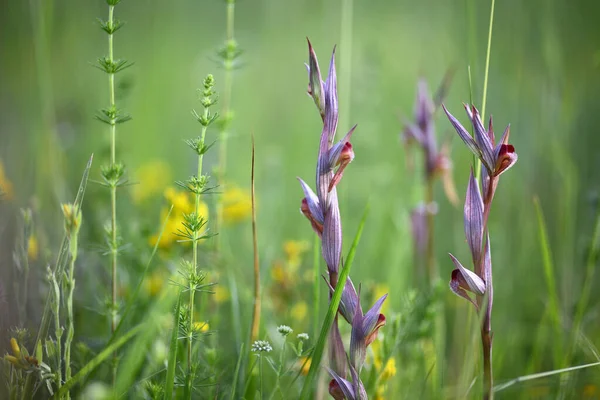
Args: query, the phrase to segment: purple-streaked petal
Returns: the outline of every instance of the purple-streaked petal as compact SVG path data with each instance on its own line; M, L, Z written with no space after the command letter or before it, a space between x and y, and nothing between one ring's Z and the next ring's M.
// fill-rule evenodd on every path
M448 118L455 129L459 136L474 155L480 159L482 159L482 153L477 144L466 129L462 126L458 120L449 112L442 103L442 108L443 108Z
M349 353L350 363L359 373L364 363L366 355L366 341L365 343L366 333L364 327L364 321L360 304L360 302L355 312L352 324Z
M340 214L337 197L337 192L335 188L329 194L330 205L324 215L324 225L322 241L322 253L330 273L337 273L339 269L339 265L341 257L342 241L342 230Z
M309 208L311 213L315 220L321 224L324 223L322 210L317 196L312 190L309 185L304 182L301 178L297 177L302 187Z
M347 356L345 351L344 346L339 329L337 315L334 321L334 323L329 333L329 347L330 365L337 374L345 377L347 372Z
M334 48L331 59L328 76L325 85L325 109L324 130L328 136L329 149L333 144L338 122L338 108L337 85L337 81L335 65L335 48Z
M493 127L493 120L492 115L490 115L488 123L488 127L487 132L489 138L492 146L493 149L495 145L495 135Z
M458 269L454 269L452 272L451 279L449 285L450 289L457 295L467 300L473 304L478 311L479 309L477 304L461 286L460 277L461 277L460 273Z
M473 264L476 269L480 265L483 241L484 226L483 215L484 206L479 187L471 171L467 190L464 208L464 226L466 238L472 255Z
M491 252L489 232L487 234L485 246L484 262L483 269L483 276L486 281L489 292L493 288L491 283L492 277L492 265Z
M327 369L332 378L329 384L329 392L332 397L336 400L357 400L354 388L352 383L345 379L341 377L334 371L328 368Z
M423 147L425 143L424 135L418 126L408 121L404 123L404 128L401 134L401 139L405 145L409 145L412 141L416 141L418 143Z
M318 234L319 238L322 238L323 230L323 224L322 222L318 222L311 212L306 198L303 198L301 204L300 212L311 222L311 225L314 231Z
M348 277L342 293L342 298L340 303L339 310L345 320L351 325L357 308L359 303L358 295L352 282L349 276Z
M459 276L456 277L460 287L481 296L485 293L486 289L486 283L478 275L471 271L463 267L459 260L455 258L452 254L449 254L456 268L455 271L458 271Z
M495 157L497 158L502 144L508 145L510 134L510 123L505 129L505 130L500 140L497 144L495 148Z
M492 171L495 163L494 160L494 150L492 144L484 127L479 113L475 106L471 106L472 108L472 122L474 130L475 141L480 149L482 155L481 160L488 170Z
M368 400L368 397L365 389L363 384L360 379L359 373L356 370L351 364L350 366L350 372L352 380L354 392L357 399L360 400Z
M363 328L366 334L367 335L372 332L375 328L378 322L382 306L388 295L389 294L385 294L377 300L371 309L368 310L363 319Z
M320 72L316 54L310 42L307 37L307 39L309 50L309 63L308 67L309 77L309 94L313 99L318 108L323 120L325 117L325 94L324 87Z
M417 95L414 112L416 124L424 131L427 126L432 122L432 116L434 109L434 105L430 95L427 83L424 79L420 79L418 83Z

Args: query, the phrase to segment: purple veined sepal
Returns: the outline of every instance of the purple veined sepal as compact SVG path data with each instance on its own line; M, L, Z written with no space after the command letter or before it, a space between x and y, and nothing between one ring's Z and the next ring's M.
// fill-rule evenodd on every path
M309 75L309 83L307 92L313 99L320 113L323 120L325 119L325 94L324 85L319 68L317 57L309 39L307 39L309 50L309 63L307 67Z
M460 123L447 109L443 103L442 108L461 139L466 145L473 154L481 160L483 158L482 153L478 145L467 130L463 127Z
M325 95L325 116L324 121L323 134L326 134L330 149L333 144L338 122L338 106L337 83L337 78L335 64L335 54L336 48L334 47L331 58L328 75L324 85Z
M477 181L476 181L472 171L471 171L465 199L464 210L464 229L467 242L472 255L472 259L476 274L480 274L479 267L481 263L484 228L484 205Z
M479 112L475 106L471 105L463 104L472 123L475 137L475 141L479 147L482 155L482 162L489 171L493 171L495 163L493 143L494 139L490 137L483 124ZM493 135L493 127L491 132Z
M359 298L357 292L353 283L350 277L347 277L346 283L342 292L342 297L339 306L338 311L347 322L351 325L357 308L359 303ZM324 275L323 277L328 287L331 295L334 291L335 290L328 281Z
M324 219L321 207L317 196L312 190L301 178L297 178L301 185L305 196L302 200L300 210L311 223L313 230L322 238L323 231Z
M478 296L482 296L486 293L487 286L483 279L475 273L463 267L459 260L451 254L449 254L456 268L452 271L451 278L449 285L452 291L457 295L464 298L470 302L479 310L477 303L469 295L467 291L471 292Z
M377 300L373 306L363 315L359 300L358 306L355 311L354 317L352 321L352 325L350 345L350 364L355 367L356 371L360 373L366 357L366 348L376 339L379 329L385 325L386 319L384 315L380 313L383 303L388 295L386 294Z
M322 240L322 253L328 269L330 273L338 273L341 259L342 245L342 230L341 219L337 196L337 192L334 188L329 194L327 198L329 203L324 212L324 220Z

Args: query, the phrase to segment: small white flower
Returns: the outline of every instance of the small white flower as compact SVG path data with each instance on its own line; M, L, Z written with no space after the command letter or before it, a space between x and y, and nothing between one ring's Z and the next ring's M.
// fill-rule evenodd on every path
M272 351L272 347L268 341L258 340L252 344L251 350L256 353L267 352L267 353L271 351Z
M281 325L277 327L277 330L281 335L285 337L286 336L293 332L292 328L286 325Z
M297 338L302 341L308 341L309 339L309 335L306 333L301 333L297 335Z

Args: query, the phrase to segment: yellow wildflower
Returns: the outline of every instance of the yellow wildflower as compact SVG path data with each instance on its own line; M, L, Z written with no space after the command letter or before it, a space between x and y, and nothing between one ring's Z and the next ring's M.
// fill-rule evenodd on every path
M228 300L229 298L229 292L227 288L224 286L219 284L214 286L214 298L217 304L218 303L222 303Z
M597 399L598 397L598 388L596 385L592 384L586 384L583 389L583 397L586 399Z
M309 249L309 243L305 241L288 240L284 243L283 247L286 257L288 264L294 269L298 267L301 263L302 259L302 255Z
M171 175L169 165L159 159L142 165L136 170L134 175L140 182L136 185L132 186L131 196L134 203L138 204L155 195L161 192L166 185L171 181Z
M38 259L39 251L39 246L37 238L34 233L29 237L28 242L28 250L27 248L28 259L31 261L35 261Z
M278 284L284 284L286 279L286 272L282 264L278 262L275 262L272 267L271 272L271 276L274 282Z
M311 359L307 357L300 357L299 361L300 369L300 373L305 376L307 376L309 372L311 364Z
M158 271L154 271L150 276L145 279L144 283L144 287L147 294L151 297L155 297L161 292L165 279L162 273Z
M194 213L195 207L191 194L186 191L179 191L174 188L170 187L164 191L164 196L170 205L173 205L173 209L166 223L162 236L158 245L162 249L167 249L176 242L183 239L177 232L183 230L184 214ZM200 202L199 214L205 218L208 218L208 207L205 202ZM167 217L170 207L166 207L161 210L161 225ZM158 234L155 234L149 239L150 245L154 246L158 240Z
M20 348L16 339L15 338L11 338L10 341L11 346L14 357L19 358L20 358L21 353Z
M251 216L252 208L251 196L248 192L235 185L227 185L222 195L221 199L223 206L223 219L225 223L237 223L243 221Z
M383 370L381 373L381 379L382 381L386 381L390 379L391 377L395 376L397 371L396 368L396 364L395 359L394 357L390 357L387 361Z
M376 393L374 397L374 400L385 400L384 393L385 395L386 387L383 385L378 385L376 389Z
M308 308L306 302L302 301L300 301L293 306L290 311L290 314L294 321L302 321L306 318Z
M13 199L14 195L13 186L12 182L6 177L3 164L0 160L0 194L2 194L5 199L9 200Z
M193 323L194 330L198 332L208 332L210 328L209 324L210 323L206 322L197 321Z

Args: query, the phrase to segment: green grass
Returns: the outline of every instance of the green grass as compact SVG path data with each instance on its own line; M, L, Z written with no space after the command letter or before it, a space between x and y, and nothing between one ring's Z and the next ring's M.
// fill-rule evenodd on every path
M418 158L410 171L398 135L405 117L411 119L416 80L423 76L433 88L450 67L457 71L445 103L464 124L461 102L483 99L482 114L493 115L496 129L511 124L511 139L520 159L502 178L490 216L494 273L494 370L496 398L551 398L561 390L565 398L581 398L600 382L597 353L599 342L597 271L599 256L597 95L600 90L597 3L587 0L575 8L560 0L489 2L315 2L242 1L235 3L236 68L221 68L215 50L234 34L227 27L227 5L222 2L150 2L144 7L130 0L121 0L114 14L126 22L114 43L115 56L125 55L137 63L119 74L115 83L116 103L136 118L116 130L117 157L127 161L129 185L118 187L116 217L123 241L119 254L119 321L113 335L107 325L112 290L104 224L111 221L110 192L94 182L102 179L98 168L84 169L92 152L95 166L111 162L111 137L92 117L108 100L108 80L89 64L106 53L106 38L94 20L107 12L105 2L15 3L0 18L0 72L4 78L0 98L0 158L5 178L12 183L12 195L0 199L0 280L7 309L0 309L0 355L11 354L10 341L21 312L13 284L25 285L13 254L22 225L19 208L32 208L38 255L30 259L27 308L22 346L51 367L44 341L56 334L47 304L46 265L60 272L70 262L60 205L77 197L83 213L75 271L74 332L71 354L72 378L63 383L61 395L69 389L72 398L88 398L97 392L112 393L111 355L117 348L120 359L114 393L124 398L182 398L188 346L176 327L180 258L192 259L192 248L179 243L164 247L150 237L169 238L173 230L169 221L182 213L163 193L196 169L197 158L183 143L200 130L189 111L198 105L195 92L208 72L214 74L221 107L235 111L226 127L209 127L208 142L226 132L226 176L218 180L222 148L206 153L204 165L219 193L234 185L250 194L250 132L255 132L257 217L263 306L259 339L270 341L275 350L266 356L278 361L281 347L275 328L283 323L292 327L279 386L296 395L327 391L326 356L323 332L333 315L322 277L325 271L312 230L298 210L302 194L295 177L312 177L322 123L306 93L305 37L309 37L326 65L325 50L339 44L340 132L351 120L359 125L352 142L356 156L338 189L345 236L343 254L353 253L351 276L367 305L379 290L388 290L386 324L376 345L369 348L363 377L371 399L379 388L387 398L399 399L480 396L481 353L475 315L444 287L434 294L415 289L409 212L424 198ZM197 258L215 294L199 296L194 321L210 324L192 349L199 359L196 387L216 398L252 397L258 390L258 368L249 352L253 294L251 221L248 217L218 226L218 237L199 244ZM467 261L462 212L448 203L436 185L435 259L442 281L448 281L452 268L447 252ZM472 159L441 112L434 121L441 140L450 142L454 179L462 201ZM435 340L433 296L444 304L444 352L435 352ZM383 383L373 356L396 360L396 375ZM267 399L279 375L264 357L263 384ZM306 242L305 250L293 261L283 246L288 240ZM292 351L296 333L311 334L300 357ZM210 220L217 222L218 195L206 195ZM299 371L309 350L314 356L308 377ZM159 159L163 166L144 176L140 168ZM368 221L363 225L362 214L365 203L371 204ZM352 246L352 233L362 231L360 246ZM78 192L83 171L91 183ZM150 395L150 383L164 389L160 395ZM157 186L144 200L137 200L137 191L148 191ZM350 333L346 324L339 324L346 344ZM49 397L45 383L38 388L38 396ZM279 265L286 281L278 281ZM2 384L0 398L9 398Z

